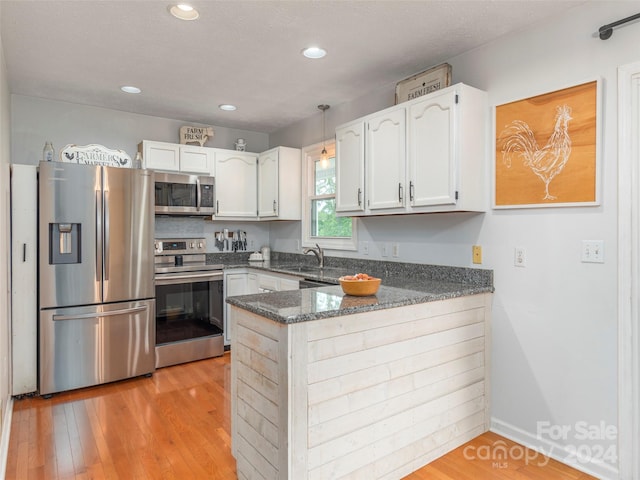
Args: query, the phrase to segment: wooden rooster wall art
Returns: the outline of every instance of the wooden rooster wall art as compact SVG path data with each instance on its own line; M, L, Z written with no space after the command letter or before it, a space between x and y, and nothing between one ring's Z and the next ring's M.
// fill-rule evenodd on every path
M597 174L598 170L596 150L597 126L597 81L583 84L496 107L495 207L563 206L577 204L597 205Z

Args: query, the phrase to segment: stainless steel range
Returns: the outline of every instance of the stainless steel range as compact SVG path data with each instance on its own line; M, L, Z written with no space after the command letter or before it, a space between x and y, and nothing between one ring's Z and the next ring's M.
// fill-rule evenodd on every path
M204 238L155 239L155 281L156 303L156 368L222 355L224 351L223 334L223 276L222 265L206 265L206 242Z

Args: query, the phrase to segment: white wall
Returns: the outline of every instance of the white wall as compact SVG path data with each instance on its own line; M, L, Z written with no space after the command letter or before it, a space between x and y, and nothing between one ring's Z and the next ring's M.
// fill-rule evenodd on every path
M495 289L493 320L492 413L495 429L568 462L576 458L561 447L586 445L581 450L603 460L603 453L616 453L616 438L584 440L576 436L577 421L592 425L617 425L617 153L616 67L640 59L640 26L637 22L615 30L610 40L602 41L593 35L601 25L638 13L637 2L591 2L527 31L522 31L449 60L454 79L488 91L491 118L495 105L577 84L597 77L602 79L603 101L600 106L603 124L600 145L602 168L602 204L597 207L499 210L490 210L485 214L450 214L367 218L359 222L358 239L370 241L370 258L380 258L378 247L383 242L400 242L400 261L471 266L471 245L483 246L483 267L494 269ZM367 97L353 105L333 107L327 112L327 129L393 103L393 84ZM270 137L271 146L282 143L303 146L320 141L315 118L278 132ZM272 225L271 247L293 251L300 234L299 224ZM579 259L582 239L604 239L605 264L584 264ZM604 463L581 461L576 466L606 478L617 478L616 459L606 456ZM539 421L571 428L564 438L537 437ZM513 267L515 246L526 247L528 266L524 268Z
M10 296L10 188L10 173L9 169L10 157L10 97L7 79L4 52L0 40L0 433L0 478L4 478L10 426L10 410L12 405L10 391L11 387L10 360L11 329L10 314L11 309Z
M52 141L57 153L68 144L82 145L95 143L116 149L123 149L134 159L139 142L143 140L152 140L179 143L179 127L186 125L199 125L193 123L102 108L12 94L11 129L12 163L37 164L42 158L42 150L46 141ZM263 133L214 126L214 136L204 146L232 149L237 138L245 138L249 151L261 152L268 149L268 135Z

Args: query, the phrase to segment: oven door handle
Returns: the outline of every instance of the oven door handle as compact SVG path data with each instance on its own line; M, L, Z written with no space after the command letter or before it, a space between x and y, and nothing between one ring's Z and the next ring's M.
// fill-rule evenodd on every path
M166 285L178 283L191 283L199 281L218 281L223 280L223 273L207 273L194 273L179 275L155 276L155 285Z

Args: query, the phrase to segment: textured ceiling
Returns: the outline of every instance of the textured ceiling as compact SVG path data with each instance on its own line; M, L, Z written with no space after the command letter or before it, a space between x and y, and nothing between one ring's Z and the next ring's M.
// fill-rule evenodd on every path
M168 14L169 0L72 0L0 0L1 31L11 92L194 122L269 133L316 114L318 103L337 105L404 78L506 34L551 17L585 1L483 1L360 0L232 1L204 0L190 2L200 11L200 20L188 22L177 20ZM329 51L326 58L314 62L300 55L301 49L314 43ZM144 91L139 96L120 93L120 85L136 85ZM236 112L222 112L216 107L223 102L238 105Z

